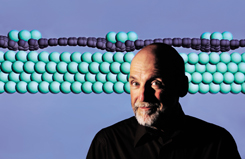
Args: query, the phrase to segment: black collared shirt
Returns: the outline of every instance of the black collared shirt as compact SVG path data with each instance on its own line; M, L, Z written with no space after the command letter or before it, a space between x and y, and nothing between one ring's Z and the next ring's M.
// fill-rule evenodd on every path
M239 159L241 158L237 150L236 143L230 133L223 128L206 122L196 118L185 115L180 107L182 113L172 122L174 126L169 131L165 132L160 131L139 125L135 117L132 117L117 123L109 127L103 129L97 133L93 140L87 155L87 159L227 159Z

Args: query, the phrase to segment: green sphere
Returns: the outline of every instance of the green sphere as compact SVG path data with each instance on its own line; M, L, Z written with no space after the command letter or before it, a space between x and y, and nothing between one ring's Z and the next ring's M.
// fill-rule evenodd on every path
M111 82L107 82L103 84L103 91L108 94L113 93L113 83Z
M218 84L210 83L209 88L209 92L213 94L215 94L219 92L220 90L220 85Z
M25 63L23 67L25 72L28 73L33 73L34 71L34 69L35 63L30 61L29 61L25 62Z
M192 80L192 77L190 73L186 72L185 73L186 77L187 75L188 81L189 82L193 81Z
M34 72L31 74L31 80L37 82L38 83L42 82L42 74L41 74Z
M208 93L209 91L209 85L208 84L200 83L198 87L199 87L199 93L204 94Z
M27 92L27 83L23 81L21 81L17 83L16 86L16 90L18 93L22 93L22 94Z
M34 39L39 40L41 37L42 39L42 37L41 33L37 30L32 30L31 32L30 30L31 36L31 38Z
M18 38L24 40L25 41L29 41L27 40L31 39L31 33L29 31L25 30L21 30L18 34Z
M27 60L27 53L24 51L18 51L15 55L15 57L17 61L26 62Z
M179 53L179 54L182 58L185 64L186 63L188 62L188 57L186 53Z
M111 52L107 52L102 55L102 60L105 62L112 63L113 61L113 54Z
M12 81L16 83L20 81L19 76L21 74L19 74L12 72L10 73L9 73L8 77L9 81Z
M212 64L216 64L220 61L220 57L218 53L213 52L209 54L209 62Z
M92 61L92 54L89 52L84 52L81 57L83 62L91 63Z
M120 94L124 92L124 83L120 82L116 82L113 86L113 88L114 92Z
M76 81L72 83L71 86L71 91L76 94L77 94L81 93L82 89L81 86L83 85L79 82Z
M224 73L227 71L227 65L224 63L223 62L219 62L216 66L217 70L217 72Z
M46 71L49 73L54 74L56 71L56 66L57 64L55 62L51 61L47 63L45 67Z
M16 92L16 88L14 87L16 87L16 83L12 81L9 81L5 83L4 88L7 93L15 93Z
M105 74L110 72L110 64L107 62L102 62L99 66L99 68L100 72Z
M15 30L11 30L8 34L8 38L16 42L20 41L19 40L19 36L18 38L19 31Z
M204 32L201 36L200 38L203 39L208 39L209 40L211 36L211 33L209 32Z
M128 40L128 37L126 33L121 31L122 32L118 32L116 35L116 41L119 41L123 43L127 40Z
M130 63L126 62L125 62L121 64L120 68L121 72L125 74L129 74L130 72Z
M96 77L95 79L96 75L95 74L87 73L85 76L85 80L91 83L97 82L96 81Z
M193 64L193 65L197 63L199 58L198 59L198 55L196 53L192 52L193 53L189 53L188 56L188 62L189 64Z
M24 66L23 62L19 61L15 61L12 65L12 68L15 73L19 73L23 72L23 66Z
M71 62L71 54L68 52L62 52L60 55L60 61L66 62L67 63Z
M70 62L67 67L68 71L69 72L73 74L77 73L78 71L78 63L74 62Z
M89 72L95 74L99 73L99 63L95 62L93 62L89 64Z
M4 87L5 83L1 81L0 82L0 93L1 93L5 92Z
M96 75L96 81L98 81L104 83L106 82L106 74L99 73L97 74Z
M45 81L41 82L38 86L38 88L39 92L45 94L49 92L49 83Z
M5 83L9 81L8 78L8 74L3 72L0 72L0 81L5 82Z
M221 40L223 37L221 33L219 32L213 32L211 35L211 39L216 39Z
M106 40L112 43L116 43L116 32L109 32L108 34L107 32L106 39Z
M242 88L240 84L238 84L232 83L231 86L231 93L237 94L241 92Z
M93 92L98 94L103 92L103 84L100 82L95 82L92 86L92 88Z
M67 72L67 63L66 63L62 61L58 63L56 67L56 69L59 73L63 74Z
M110 74L109 72L106 76L107 81L114 83L117 82L117 75L110 72Z
M202 53L198 54L198 60L200 64L207 64L209 61L209 55L205 52L200 52Z
M124 83L128 82L127 79L127 75L120 72L121 73L117 74L117 81Z
M27 86L27 91L30 93L37 93L38 91L38 83L34 81L32 81L28 83Z
M86 62L81 62L78 66L78 71L83 74L85 74L89 72L88 68L89 66L90 65Z
M231 90L231 86L229 84L221 83L220 86L220 92L224 94L226 94L230 92Z
M234 74L235 73L238 71L238 67L236 63L232 62L231 62L227 65L227 69L229 73L230 72Z
M61 74L57 72L53 74L53 81L57 81L57 82L61 83L65 80L63 78L64 74Z
M236 52L233 52L231 55L231 61L237 64L241 62L242 58L240 54Z
M71 55L70 60L71 58L71 61L78 63L82 62L81 61L81 56L83 55L79 52L73 52Z
M83 83L82 86L82 91L87 94L92 93L92 83L87 81Z
M138 35L133 31L129 31L127 34L128 40L133 41L137 40L138 39Z
M235 73L234 77L234 81L238 84L242 84L243 83L245 79L245 75L243 73L239 72L238 72L236 73Z
M116 62L112 62L114 63L111 63L110 67L110 71L113 73L119 73L120 71L120 63Z
M131 63L131 62L134 57L135 56L133 52L128 52L124 55L123 60L126 62Z
M49 87L49 91L52 93L56 94L60 92L60 83L59 83L55 81L54 81L50 83Z
M53 76L52 78L53 75L46 72L42 74L42 80L48 82L48 83L53 82Z
M45 63L49 62L49 53L45 51L43 51L38 54L38 59L39 61L43 61Z
M195 71L192 75L192 81L194 84L198 84L201 83L202 79L202 75L200 73L196 72Z
M198 92L199 88L197 84L194 84L190 82L189 85L189 92L190 94L194 94Z
M34 70L38 73L44 73L45 71L45 66L46 64L44 62L40 61L36 63L34 67Z
M238 64L238 71L242 73L245 73L245 63L244 62L240 62L242 63Z
M81 83L84 83L85 81L85 75L84 74L76 73L74 76L75 81L77 81Z
M188 63L186 63L185 66L185 71L191 74L194 72L195 72L195 65L192 65Z
M225 73L224 74L224 82L227 84L231 84L234 80L234 75L232 73L228 72L227 72Z
M102 54L99 52L97 52L93 54L92 57L92 61L95 62L99 63L103 62L102 58Z
M222 39L231 40L233 39L233 35L229 32L228 31L224 31L222 34Z
M67 72L64 74L64 80L70 82L70 83L74 82L74 74L69 74L71 73Z
M20 80L25 82L28 83L31 81L31 74L30 74L23 72L20 74Z
M30 61L34 62L34 63L38 62L38 58L39 54L35 51L30 51L27 55L27 60Z
M219 72L215 72L213 75L213 81L215 84L219 84L223 82L223 78L224 80L223 74L222 74Z
M212 73L216 72L216 65L214 65L209 63L207 64L206 65L206 71L210 73Z
M5 73L9 73L12 72L12 62L8 61L3 61L5 62L2 62L1 66L1 70Z
M4 58L4 52L2 51L0 51L0 62L4 62L5 61Z
M200 73L204 73L206 70L206 66L198 63L195 65L195 68L196 72Z
M5 51L4 58L6 61L14 62L17 60L15 59L16 53L13 51L7 51L6 53Z
M243 90L241 90L244 95L245 93L245 83L244 83L241 85L242 89Z
M242 53L241 58L242 62L245 62L245 53Z
M59 63L60 61L60 54L57 52L51 52L49 55L49 61L54 61L52 62Z
M120 52L116 52L113 56L113 59L115 62L122 63L124 62L124 54Z
M124 84L124 92L130 94L130 86L129 82L128 82Z
M64 81L60 86L60 88L61 92L67 94L71 92L71 83L66 81Z
M212 82L213 81L213 77L211 73L207 72L206 72L202 74L202 81L204 84L208 84Z
M220 61L226 64L230 62L231 60L230 54L226 52L222 52L220 55Z

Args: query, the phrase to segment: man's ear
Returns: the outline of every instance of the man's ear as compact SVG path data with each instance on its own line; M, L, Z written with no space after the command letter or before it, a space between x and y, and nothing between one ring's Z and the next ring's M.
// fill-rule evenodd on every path
M189 86L188 77L187 76L183 76L179 81L178 91L179 97L183 97L187 94Z

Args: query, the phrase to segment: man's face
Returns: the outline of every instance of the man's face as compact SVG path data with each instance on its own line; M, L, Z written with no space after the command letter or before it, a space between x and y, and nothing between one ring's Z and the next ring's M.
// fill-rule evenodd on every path
M146 126L152 126L159 118L166 108L170 105L175 104L173 103L177 101L177 97L172 100L174 98L170 98L166 90L166 86L163 80L167 77L162 77L160 68L156 68L157 64L155 62L155 55L151 54L146 50L142 50L134 58L131 64L129 81L130 85L131 104L137 120L141 125Z

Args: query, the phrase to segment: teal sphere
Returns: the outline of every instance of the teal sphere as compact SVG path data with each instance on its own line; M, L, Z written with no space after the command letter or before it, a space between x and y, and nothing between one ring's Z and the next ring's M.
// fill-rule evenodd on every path
M67 63L71 62L71 54L68 52L62 52L60 55L60 61L66 62Z
M86 62L82 62L80 63L79 63L78 67L78 71L83 74L85 74L89 72L88 68L89 66L90 65Z
M21 74L19 74L12 72L10 73L9 73L8 77L9 81L12 81L16 83L20 81L19 76Z
M235 73L234 77L234 81L238 84L242 84L243 83L245 79L245 75L243 73L239 72L238 72L236 73Z
M48 82L48 83L53 82L53 74L50 74L46 72L42 74L42 80Z
M190 73L186 72L185 71L185 76L187 76L188 80L188 82L191 82L192 81L192 77Z
M25 82L28 83L31 81L31 74L30 74L23 72L20 74L20 80Z
M124 83L128 82L127 77L127 75L122 73L118 73L120 74L117 74L117 81L119 81L123 83Z
M85 80L91 83L97 82L96 81L96 77L95 79L96 75L91 73L87 73L85 76Z
M72 83L71 86L71 91L76 94L77 94L81 93L82 89L81 86L83 85L79 82L76 81Z
M106 74L99 73L97 74L96 75L96 81L98 81L104 83L106 82Z
M206 70L206 66L199 63L198 62L195 66L195 68L196 72L200 73L204 73Z
M60 61L60 54L57 52L51 52L49 55L49 61L54 61L52 62L59 63Z
M224 74L224 82L227 84L231 84L234 80L234 75L232 73L228 72L227 72L225 73Z
M44 73L45 71L45 66L46 64L44 62L40 61L36 63L34 67L34 70L38 73Z
M0 82L0 93L1 93L5 92L4 87L5 83L1 81Z
M113 92L113 83L111 82L107 82L103 84L103 91L108 94L114 93Z
M81 57L83 62L91 63L92 61L92 54L89 52L84 52Z
M62 61L58 63L56 67L56 69L59 73L63 74L67 72L67 63L66 63Z
M92 55L92 60L93 62L102 63L103 62L102 58L102 54L99 52L97 52Z
M206 65L206 71L210 73L212 73L216 72L216 65L214 65L209 63L207 64Z
M113 54L111 52L107 52L102 55L102 60L105 62L112 63L113 61Z
M42 74L41 74L34 72L31 74L31 80L37 82L38 83L42 82Z
M62 84L61 82L60 88L61 92L67 94L71 92L71 83L66 81L65 80Z
M107 32L106 39L106 40L112 43L116 43L116 32L109 32L108 34Z
M65 73L63 79L64 77L64 81L67 81L71 83L75 81L74 79L75 79L74 75L75 76L74 74L69 74L71 73L67 72Z
M135 56L133 52L128 52L124 55L123 60L126 62L131 63L131 62L134 57Z
M27 90L29 93L33 93L33 94L38 92L38 83L34 81L32 81L28 83L27 86Z
M216 64L220 61L220 57L218 53L213 52L209 54L209 62L212 64Z
M45 63L49 62L49 53L45 51L43 51L39 53L38 56L38 60L44 62Z
M189 85L189 92L190 94L194 94L198 92L199 88L197 84L194 84L190 82Z
M23 72L23 69L24 63L20 61L16 61L12 64L12 68L15 73L19 73Z
M31 38L34 39L39 40L41 37L42 39L42 37L41 33L37 30L32 30L31 32L30 30L31 36Z
M116 73L115 74L120 72L120 63L116 62L113 62L110 66L110 70L112 73Z
M224 75L219 72L215 72L213 75L213 81L215 84L219 84L223 82L223 78L225 78L222 76Z
M19 31L15 30L11 30L8 34L9 39L14 40L12 41L18 42L19 40L19 36L18 38Z
M49 92L49 83L45 81L41 82L38 86L38 88L39 92L45 94Z
M17 61L26 62L27 60L27 53L24 51L18 51L15 56L15 57Z
M124 92L124 83L120 82L116 82L113 87L114 92L118 94L120 94Z
M0 51L0 62L4 62L5 61L4 58L4 52Z
M8 78L8 74L3 72L0 72L0 81L5 82L5 83L9 81Z
M242 58L240 54L236 52L233 52L231 55L231 61L237 64L241 62Z
M245 63L244 62L240 62L242 63L238 64L238 71L242 73L245 73Z
M238 67L236 63L232 62L231 62L227 65L227 69L229 73L230 72L234 74L235 73L238 71Z
M78 71L78 63L74 62L70 62L67 67L68 71L69 72L73 74L77 73Z
M58 82L61 83L64 81L63 77L64 79L64 75L57 72L53 74L53 80Z
M31 62L32 61L29 61L25 62L25 63L23 67L25 72L28 73L33 73L34 71L34 69L35 63Z
M6 61L14 62L17 60L15 59L16 53L13 51L7 51L6 53L5 51L4 58Z
M202 81L204 84L208 84L212 82L213 81L213 77L211 73L207 72L206 72L202 74Z
M110 72L110 74L109 72L106 76L107 81L114 83L117 82L117 75Z
M95 74L99 73L99 63L95 62L93 62L89 64L89 72Z
M119 41L123 43L127 40L128 40L128 37L126 33L121 31L122 32L118 32L116 35L116 41Z
M241 85L242 89L243 90L241 90L244 95L245 93L245 83L244 83Z
M27 83L23 81L21 81L17 83L16 86L16 90L18 93L22 93L22 94L27 92Z
M213 94L217 94L220 90L220 85L218 84L210 83L209 88L209 92Z
M28 62L29 61L34 62L34 63L38 62L38 58L39 54L35 51L30 51L27 55Z
M124 84L124 92L128 94L130 94L130 86L129 82L128 82Z
M242 62L245 62L245 53L242 53L241 58Z
M188 57L186 53L179 53L182 58L185 64L186 63L188 62Z
M129 74L130 72L130 63L126 62L125 62L121 64L120 68L121 72L125 74Z
M54 74L56 71L56 66L57 64L55 62L51 61L47 63L45 67L46 71L49 73Z
M242 90L242 88L240 84L232 83L231 86L231 93L236 94L240 93Z
M103 92L103 84L100 82L95 82L92 86L92 91L95 93L99 94Z
M110 64L107 62L102 62L99 66L99 68L100 72L105 74L110 72Z
M231 40L233 39L233 35L229 32L228 31L224 31L222 34L222 39Z
M223 37L221 33L219 32L213 32L211 35L211 39L216 39L221 40Z
M188 63L186 63L185 66L185 71L191 74L194 72L195 72L195 65L192 65Z
M8 61L3 61L5 62L2 62L1 66L1 70L5 73L9 73L12 72L12 62Z
M189 64L193 64L193 65L197 63L199 58L198 59L198 55L196 53L192 52L193 53L189 53L188 56L188 62Z
M4 88L7 93L15 93L16 92L16 88L14 87L16 87L16 83L12 81L9 81L5 83Z
M231 60L230 54L226 52L222 52L220 55L220 61L226 64L230 62Z
M198 59L200 64L207 64L209 61L209 55L205 52L200 52L202 53L198 54Z
M74 76L75 81L77 81L81 83L84 83L85 81L85 75L84 74L76 73Z
M82 86L82 91L87 94L92 93L92 83L87 81L83 83Z
M55 81L54 81L50 83L49 87L49 91L52 93L56 94L60 92L60 83L59 83Z
M74 52L72 53L70 59L71 57L71 61L73 61L77 63L80 63L81 62L81 58L82 54L79 52Z
M137 40L138 39L138 35L133 31L129 31L127 34L127 36L128 40L133 41Z
M195 71L192 75L192 81L194 84L198 84L201 83L202 79L202 75L200 73L196 72Z
M203 39L208 39L209 40L211 36L211 33L209 32L204 32L201 36L200 38Z
M209 91L209 85L208 84L200 83L198 87L199 87L199 93L204 94L208 93Z
M220 86L220 91L222 94L226 94L230 92L231 90L231 86L229 84L221 83Z
M116 52L113 56L113 59L115 62L122 63L124 62L124 54L120 52Z
M227 65L224 63L223 62L219 62L216 66L217 70L217 72L224 73L227 71Z
M25 30L21 30L18 34L18 38L24 40L25 41L29 41L27 40L31 39L31 33L29 31Z

